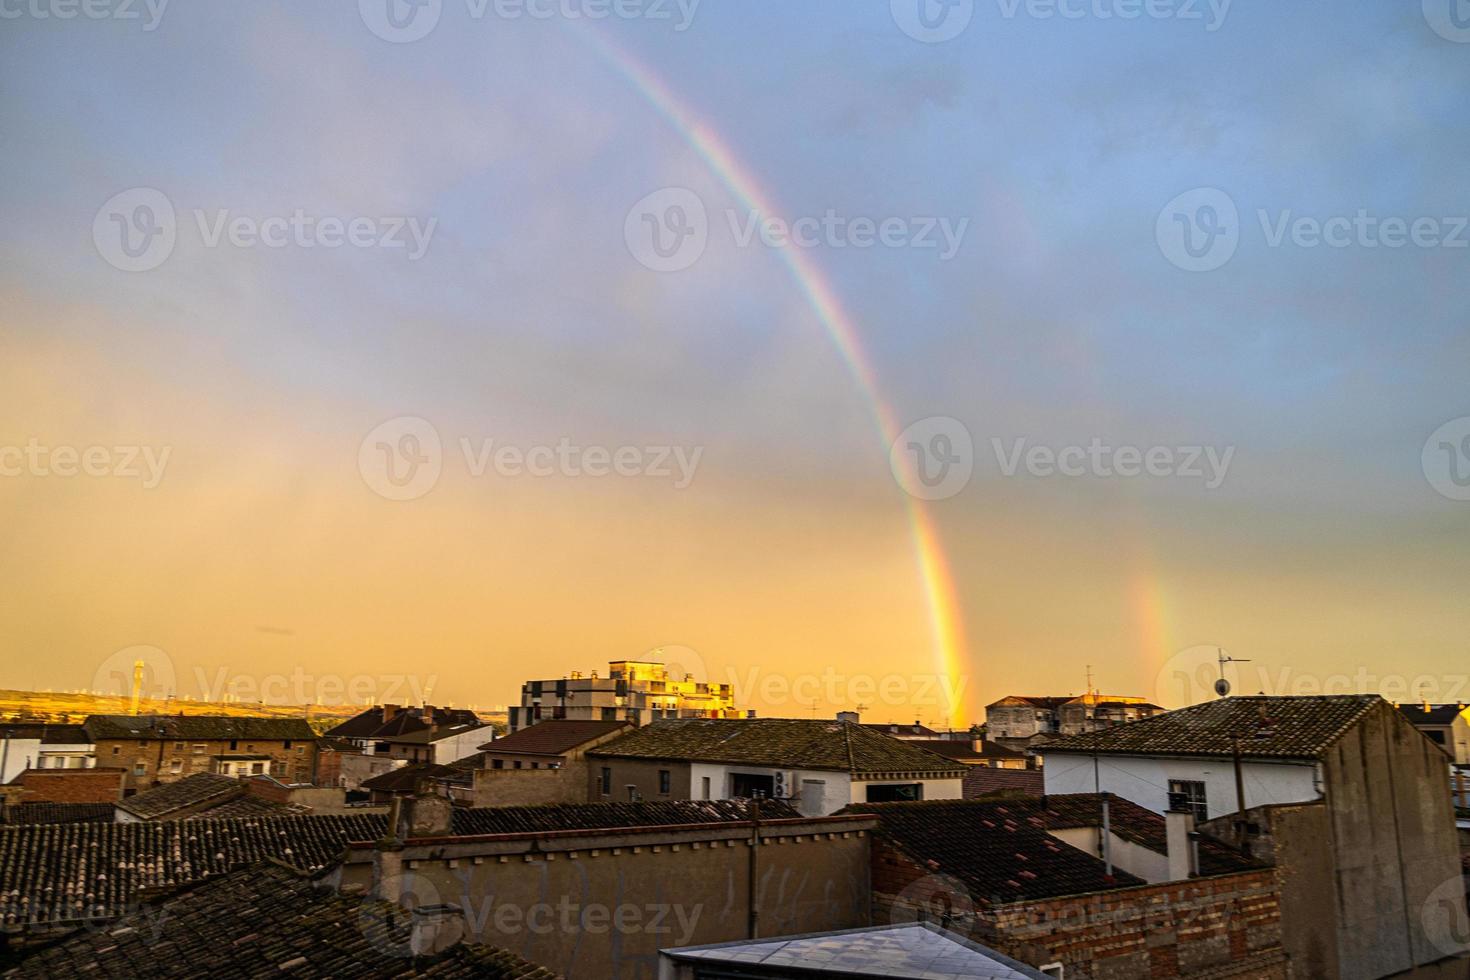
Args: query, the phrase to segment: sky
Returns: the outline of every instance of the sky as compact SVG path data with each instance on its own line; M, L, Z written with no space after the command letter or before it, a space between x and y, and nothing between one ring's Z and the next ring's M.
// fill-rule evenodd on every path
M145 659L152 683L183 698L514 704L521 681L658 656L736 688L742 705L771 716L820 717L860 705L866 718L964 725L1004 694L1082 694L1089 686L1176 706L1206 697L1223 650L1237 691L1376 691L1396 700L1469 698L1470 448L1469 22L1449 2L1309 4L1188 0L484 0L147 4L139 0L0 0L0 687L70 690L115 687L119 665Z

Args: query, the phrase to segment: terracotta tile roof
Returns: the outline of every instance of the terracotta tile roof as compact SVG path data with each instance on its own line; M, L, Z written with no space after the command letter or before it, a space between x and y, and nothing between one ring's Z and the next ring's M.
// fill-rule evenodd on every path
M0 815L0 823L12 825L35 824L85 823L111 823L115 819L113 803L79 803L24 802L4 807Z
M201 812L185 816L183 820L194 820L278 816L309 813L310 808L292 804L278 802L247 794L243 794L208 808Z
M1039 770L1030 770L975 767L964 776L963 789L963 798L970 799L999 794L1031 796L1040 797L1044 792L1044 773Z
M856 774L888 772L922 772L960 779L966 767L902 741L847 722L797 719L672 719L657 721L587 753L594 757L625 757L755 765L771 767L844 771Z
M34 739L46 744L87 744L91 741L82 725L76 724L28 723L12 723L0 726L0 736L8 737L12 739Z
M648 801L636 803L603 803L487 808L456 811L454 816L456 832L463 834L533 833L572 830L658 826L749 820L752 813L749 800L720 800L716 801ZM761 800L760 819L792 819L802 816L788 802L776 800Z
M0 930L39 924L75 925L82 917L113 918L125 912L144 889L174 888L228 872L242 864L273 858L310 872L336 861L347 842L381 838L386 820L381 814L341 815L156 822L69 824L0 828Z
M422 780L462 782L468 774L466 770L452 766L427 763L419 763L399 767L378 774L361 782L361 788L376 792L413 792Z
M873 814L881 822L876 834L915 861L959 881L969 892L969 898L977 903L1004 903L1085 893L1145 884L1143 880L1116 869L1111 879L1101 861L1049 834L1037 800L1020 799L999 801L957 800L852 805L839 812Z
M344 980L417 976L439 978L488 978L492 980L555 980L555 974L499 948L460 944L431 959L407 957L412 918L388 903L336 894L282 867L266 865L243 869L160 902L107 929L90 929L30 956L4 976L17 978L90 977L169 978L247 978L282 976Z
M244 786L233 777L210 773L196 773L176 781L146 790L119 802L116 806L139 819L162 819L177 811L205 804L212 800L224 802L244 792Z
M312 873L335 863L348 843L374 841L384 835L387 818L381 813L215 818L161 822L70 824L0 828L0 931L43 925L73 927L84 917L105 921L123 915L144 893L187 886L269 858ZM616 828L749 819L745 801L661 801L632 804L609 803L453 810L454 834L534 833L563 830ZM787 803L765 800L760 807L764 819L800 816Z
M481 750L496 754L506 753L532 755L560 756L588 742L630 726L626 721L547 720L478 746Z
M1346 731L1377 705L1385 703L1377 694L1338 696L1294 697L1253 696L1224 698L1096 732L1050 739L1038 750L1044 753L1070 752L1141 755L1198 756L1231 756L1234 739L1239 737L1241 753L1246 757L1317 759Z
M1019 703L1046 710L1055 710L1076 698L1074 696L1056 697L1041 697L1012 695L986 706L993 707L1014 706Z
M383 707L374 707L365 710L324 733L327 737L361 739L392 739L424 730L430 727L422 716L425 709L414 707L398 708L390 720L383 722ZM479 727L485 724L474 712L467 709L432 708L433 718L441 727L468 725Z
M1026 754L1005 747L993 741L983 741L981 751L976 752L969 741L939 739L937 740L910 740L909 744L922 748L953 760L973 765L980 764L993 760L1026 760Z
M912 738L921 737L927 739L936 739L940 738L940 733L915 721L913 724L883 723L863 723L863 727L869 730L896 737L905 736Z
M301 718L273 718L245 716L172 715L92 715L83 724L92 741L103 739L168 739L214 741L221 740L247 740L276 741L291 740L312 741L317 737L306 720Z

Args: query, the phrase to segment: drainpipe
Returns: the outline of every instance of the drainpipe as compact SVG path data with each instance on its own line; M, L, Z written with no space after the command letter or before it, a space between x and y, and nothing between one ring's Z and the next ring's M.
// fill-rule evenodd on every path
M1249 844L1246 838L1246 801L1243 776L1243 769L1240 751L1240 741L1238 737L1232 739L1232 750L1237 800L1237 811L1235 825L1238 844L1242 854L1249 854Z
M749 869L749 897L748 938L753 940L759 937L758 864L758 855L761 844L760 823L760 798L752 798L750 804L752 829L748 863Z

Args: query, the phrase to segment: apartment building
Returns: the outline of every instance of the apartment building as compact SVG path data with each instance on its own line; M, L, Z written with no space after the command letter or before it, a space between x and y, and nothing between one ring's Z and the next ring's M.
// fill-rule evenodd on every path
M742 714L735 708L733 686L727 683L708 683L689 674L675 674L663 662L623 660L609 662L606 677L595 671L587 675L577 672L556 680L531 680L522 685L520 705L509 707L509 729L514 732L545 720L626 721L636 726L662 719L685 718L739 718Z

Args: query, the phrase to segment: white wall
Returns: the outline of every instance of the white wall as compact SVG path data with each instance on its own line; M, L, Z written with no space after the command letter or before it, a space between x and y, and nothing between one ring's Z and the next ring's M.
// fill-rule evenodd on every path
M806 816L828 816L852 802L850 776L845 772L780 769L755 766L691 763L690 797L694 799L703 799L703 778L709 777L711 799L731 799L732 773L743 773L774 777L779 772L785 774L787 781L787 794L797 797L792 804ZM822 785L815 795L817 812L808 812L810 807L803 799L803 787L806 782L816 782Z
M1209 818L1237 811L1237 797L1233 761L1229 758L1194 759L1100 755L1097 771L1102 792L1110 792L1161 814L1168 810L1168 786L1171 779L1203 781L1206 785L1206 800ZM1250 761L1242 763L1247 808L1270 804L1310 801L1321 797L1316 785L1316 765L1297 763L1267 763ZM1069 753L1048 754L1043 768L1045 792L1050 795L1094 792L1100 785L1095 783L1093 756Z
M470 729L450 737L438 740L433 743L433 759L436 764L446 765L479 752L478 746L490 741L494 731L493 726L486 726Z
M0 783L8 783L16 776L27 768L35 767L41 744L40 739L29 739L11 738L4 740L0 751L3 755L3 771L0 771Z

